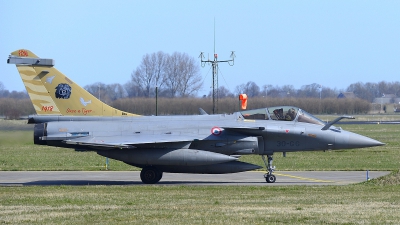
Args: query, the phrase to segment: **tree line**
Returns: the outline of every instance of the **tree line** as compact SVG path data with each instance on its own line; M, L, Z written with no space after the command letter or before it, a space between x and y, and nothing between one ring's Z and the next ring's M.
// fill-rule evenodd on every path
M362 99L364 99L370 102L372 102L374 98L381 97L382 97L386 94L393 94L397 97L400 97L400 82L396 81L397 82L388 82L382 81L377 83L367 82L368 83L359 82L349 85L349 86L346 90L349 92L353 92L356 96Z
M311 98L271 98L255 97L248 100L248 109L252 109L283 105L289 105L299 107L311 113L316 114L364 114L370 111L372 104L364 100L358 99L347 99L327 98L323 99ZM194 115L199 114L199 107L211 114L212 110L212 100L208 98L167 98L163 97L158 99L158 115ZM109 104L118 109L132 113L143 115L156 115L156 102L155 98L136 97L138 98L131 98L117 99ZM8 119L18 119L23 116L34 115L35 111L32 104L29 99L0 98L0 116L4 116ZM228 97L218 100L218 113L224 113L229 114L240 110L239 105L239 99Z
M327 98L323 99L311 98L270 98L256 97L248 100L248 105L247 109L255 109L282 105L295 106L303 109L313 114L367 114L371 109L371 103L361 99L347 99ZM210 114L212 113L212 101L208 98L160 98L158 101L158 115L194 115L199 114L199 108L201 108L205 111ZM112 106L119 109L141 115L155 115L156 111L156 100L153 98L142 98L133 98L119 99L113 102L112 101ZM218 113L224 113L229 114L237 111L241 111L240 106L239 98L235 97L235 98L228 97L218 100Z
M27 98L29 97L26 91L14 91L16 90L11 91L7 90L4 86L4 85L0 80L0 98L5 98L22 99Z
M374 98L381 97L387 94L393 94L398 97L400 97L400 82L389 82L383 81L376 83L367 82L367 83L358 82L350 85L344 90L331 89L315 83L308 85L303 85L300 89L296 89L291 85L278 86L266 85L259 86L253 81L246 82L248 83L238 85L233 92L221 85L218 89L219 98L234 98L242 93L246 93L248 97L283 98L289 97L294 98L336 98L340 92L352 92L359 98L367 101L372 102ZM111 84L106 84L98 82L84 86L84 88L96 97L101 99L104 103L110 103L118 99L137 97L155 97L155 87L149 88L144 96L144 91L140 89L138 85L134 85L134 81L132 80L123 85L117 83ZM29 97L26 91L10 91L5 89L3 84L0 80L0 98L25 99ZM162 91L159 90L159 97L165 97L174 98L169 95L165 94L166 90ZM212 97L212 91L206 96L200 96L203 97ZM190 95L188 97L194 97L196 96Z
M360 82L349 85L346 89L340 90L322 86L315 83L307 85L303 85L300 89L295 89L293 85L276 86L270 85L266 85L258 86L253 80L246 83L236 86L235 90L231 91L224 86L218 87L218 95L219 99L228 98L235 98L240 94L245 93L250 98L260 97L269 98L319 98L323 99L328 98L337 98L341 92L352 92L359 98L371 102L376 98L384 96L386 94L393 94L398 97L400 97L400 82L389 82L383 81L376 83L364 83ZM138 97L153 98L155 97L155 87L149 88L146 91L147 95L138 93L144 93L137 84L135 87L133 80L124 85L116 84L112 84L108 85L103 83L95 83L90 85L86 85L84 88L98 98L100 95L102 101L109 103L118 99ZM164 97L171 98L178 97L165 94L166 92L159 89L159 97ZM207 94L209 95L200 96L200 98L212 98L212 90ZM188 97L195 98L193 95L184 96L179 97Z

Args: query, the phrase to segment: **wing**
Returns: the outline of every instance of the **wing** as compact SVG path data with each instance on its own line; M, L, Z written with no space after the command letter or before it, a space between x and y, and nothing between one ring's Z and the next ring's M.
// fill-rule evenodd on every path
M194 140L198 140L213 139L217 137L212 135L201 136L190 134L174 133L170 133L160 134L137 134L122 136L91 136L81 137L65 140L64 143L71 145L79 145L94 148L108 149L137 148L147 147L150 148L187 148ZM253 136L259 136L265 128L263 127L223 127L224 130L238 135Z
M64 141L66 144L88 146L94 147L113 148L138 148L135 146L142 145L147 145L151 144L155 146L158 145L160 148L163 147L184 148L190 144L194 140L198 138L197 136L183 135L164 134L160 135L148 134L136 134L129 136L114 136L84 137L76 138Z

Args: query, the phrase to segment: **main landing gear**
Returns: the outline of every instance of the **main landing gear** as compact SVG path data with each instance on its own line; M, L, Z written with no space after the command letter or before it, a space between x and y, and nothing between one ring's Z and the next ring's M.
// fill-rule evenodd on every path
M274 172L275 168L275 166L272 166L273 159L272 155L267 155L268 159L268 163L266 162L265 157L266 156L262 155L262 158L266 167L268 173L264 174L264 178L265 178L267 183L273 183L277 180L276 179L275 175L271 174Z
M150 166L143 168L140 174L140 177L143 183L148 184L154 184L158 182L162 178L163 172L154 167Z

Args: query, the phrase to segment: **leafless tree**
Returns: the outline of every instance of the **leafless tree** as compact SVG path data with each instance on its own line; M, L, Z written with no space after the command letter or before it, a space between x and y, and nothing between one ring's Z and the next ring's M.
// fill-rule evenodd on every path
M235 91L237 95L242 94L242 93L247 94L248 97L255 97L260 95L260 89L258 85L254 82L252 81L250 81L245 84L243 84L236 86L236 91Z
M251 81L249 81L246 85L246 90L248 97L254 97L259 96L260 92L260 88L259 87L255 82Z
M124 87L121 84L115 83L106 86L106 91L110 99L113 101L117 99L123 98L127 97L127 92L126 92Z
M273 86L271 85L263 85L262 88L262 92L261 90L260 95L264 97L268 97L269 93L267 93L273 89Z
M228 90L228 89L223 86L219 86L221 87L218 87L218 97L221 98L233 98L236 96ZM213 93L212 94L212 89L207 96L210 97L212 97Z
M337 98L338 94L339 96L339 91L335 88L336 89L332 89L328 87L322 86L321 97L324 98Z
M199 71L199 65L195 62L194 58L189 57L186 53L175 52L168 57L167 65L166 70L166 78L165 80L166 88L168 91L168 97L176 97L178 96L183 97L187 97L196 94L198 90L202 87L202 83L201 78Z
M296 97L297 92L293 85L284 85L282 88L282 90L285 94L286 92L286 97Z
M158 53L147 54L143 56L141 64L132 72L131 77L132 81L137 84L140 89L145 97L150 97L153 89L157 86L161 89L165 82L165 68L168 57L169 56L161 51L157 52Z
M235 94L237 95L242 94L246 92L245 84L239 84L241 85L237 85L235 89Z
M97 98L104 98L105 95L106 97L106 84L99 82L97 82L92 84L86 85L85 84L84 89L91 93L93 95Z
M182 60L181 62L182 68L182 72L179 80L180 82L179 89L178 89L180 97L184 97L195 96L195 95L202 86L202 79L199 72L199 68L198 63L196 63L194 58L189 57L187 54L183 54Z
M16 91L14 90L10 92L9 90L5 89L5 87L1 81L0 82L0 98L8 98L21 99L25 99L29 97L26 91Z
M132 81L133 80L129 81L123 85L126 92L128 98L137 97L143 97L143 92L139 86L134 82Z
M300 97L315 98L319 98L320 96L320 92L322 91L322 87L321 85L316 83L314 83L307 85L303 85L299 91L298 89L297 96Z
M178 91L180 82L179 80L180 78L180 72L181 74L183 69L184 69L182 64L180 63L183 59L182 58L182 54L176 52L169 56L168 58L166 70L166 76L167 76L166 80L166 84L169 95L168 97L175 97Z
M94 96L104 102L108 104L112 101L116 100L116 99L128 97L124 87L120 84L117 83L113 84L109 84L107 85L103 83L98 82L96 83L84 86L84 88Z

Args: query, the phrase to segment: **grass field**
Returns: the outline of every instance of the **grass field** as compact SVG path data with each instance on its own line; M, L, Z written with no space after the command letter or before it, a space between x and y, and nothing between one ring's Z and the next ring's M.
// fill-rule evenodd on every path
M376 148L339 151L290 153L285 158L277 154L274 159L274 164L278 170L386 170L394 171L391 175L359 184L340 186L267 186L256 187L248 186L169 186L155 185L95 186L46 186L0 187L0 224L400 224L400 172L399 135L400 125L346 125L341 128L371 137L387 144ZM104 170L105 159L92 152L77 152L67 149L32 145L32 131L22 124L17 123L0 130L0 170ZM110 169L115 170L134 170L135 168L110 159ZM241 160L262 165L261 157L247 156Z
M0 223L5 224L399 224L400 218L400 191L398 185L381 185L374 183L365 183L356 185L342 186L315 186L259 187L232 186L224 187L210 186L206 187L194 186L86 186L82 187L70 186L30 187L0 187Z

